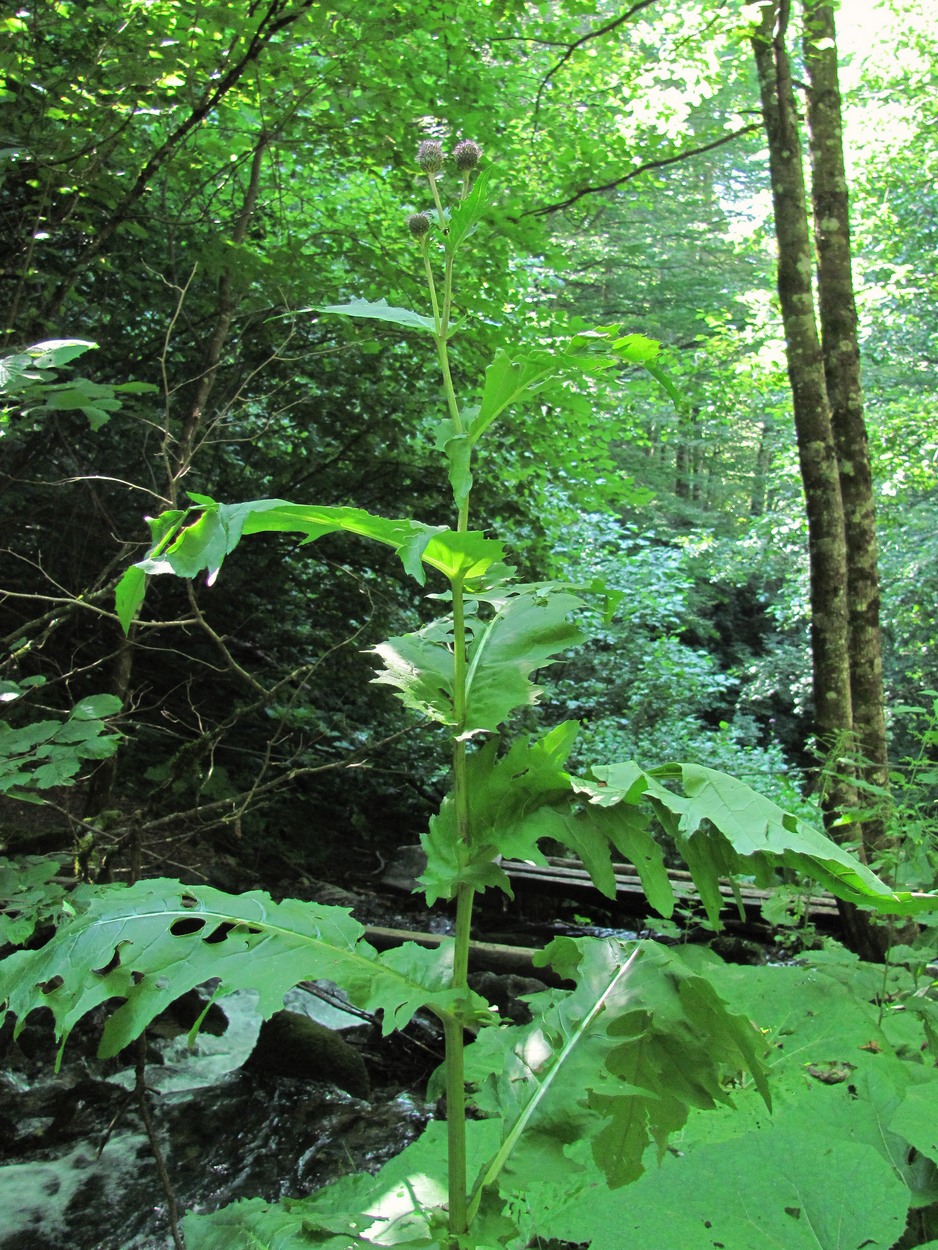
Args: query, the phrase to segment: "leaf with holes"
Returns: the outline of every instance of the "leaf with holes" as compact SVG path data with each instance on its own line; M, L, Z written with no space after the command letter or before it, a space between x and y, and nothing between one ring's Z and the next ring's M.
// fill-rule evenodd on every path
M63 1046L75 1024L97 1005L117 999L121 1002L106 1023L99 1050L100 1057L114 1056L178 997L205 981L220 977L219 996L247 987L259 992L259 1010L267 1017L282 1007L284 993L302 980L328 980L340 985L359 1008L383 1014L385 1033L406 1025L417 1010L425 1006L444 1016L454 1011L462 995L447 988L452 949L451 943L431 952L409 944L380 956L362 939L363 928L346 909L287 899L278 904L259 890L234 897L209 887L186 886L163 878L126 887L79 888L74 903L84 910L59 928L42 949L16 952L0 963L0 999L18 1019L18 1031L30 1011L46 1006L53 1014L57 1036ZM472 1008L482 1010L482 1000L474 997Z

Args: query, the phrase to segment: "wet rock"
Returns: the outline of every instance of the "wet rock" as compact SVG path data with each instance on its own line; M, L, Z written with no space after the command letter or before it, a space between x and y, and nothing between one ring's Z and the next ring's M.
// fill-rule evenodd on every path
M199 1032L220 1037L228 1028L228 1019L223 1009L216 1003L207 1004L206 996L197 989L192 989L175 1000L170 1007L153 1021L148 1030L151 1036L170 1038L190 1031L201 1017Z
M549 988L539 979L512 974L498 974L488 971L471 974L469 980L470 987L497 1008L501 1017L515 1024L526 1024L531 1022L532 1016L527 1004L521 1001L522 996L543 991Z
M420 845L407 845L399 848L393 858L386 867L381 877L382 884L389 888L410 893L417 889L417 878L421 876L426 869L427 863L426 853Z
M332 1030L302 1014L285 1010L276 1013L262 1024L256 1045L245 1066L249 1070L266 1075L297 1077L331 1083L355 1097L367 1098L370 1092L370 1081L365 1064L359 1052Z

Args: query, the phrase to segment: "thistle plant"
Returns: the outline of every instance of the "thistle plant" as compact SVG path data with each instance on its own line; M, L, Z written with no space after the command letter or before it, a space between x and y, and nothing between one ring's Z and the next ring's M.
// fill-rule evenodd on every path
M189 1250L371 1246L524 1247L532 1234L526 1204L532 1176L554 1185L557 1195L603 1182L616 1188L638 1178L649 1142L661 1150L694 1108L729 1104L731 1082L744 1072L768 1101L763 1036L743 1017L730 1012L706 978L679 953L652 942L557 938L537 958L572 986L531 996L532 1024L509 1025L468 986L473 901L484 890L512 891L503 858L545 862L541 841L559 842L581 858L598 890L615 897L614 856L634 862L652 909L668 917L675 905L660 843L668 838L686 863L714 928L723 907L720 878L746 875L768 885L781 867L809 874L840 897L902 915L936 906L931 896L895 893L827 837L727 775L683 762L645 769L630 761L605 762L578 778L564 768L579 727L574 721L503 744L503 731L513 712L539 700L532 675L584 638L576 619L585 590L556 582L519 583L499 542L470 527L474 458L489 427L552 383L579 375L613 379L621 369L646 368L668 389L655 342L612 326L576 334L559 350L508 343L496 351L472 399L462 402L454 386L449 350L455 333L455 260L472 232L483 225L495 172L471 139L455 146L456 193L447 203L447 158L439 141L424 140L415 161L426 182L427 208L402 221L402 245L413 249L426 283L427 312L360 300L317 308L319 313L382 321L432 339L446 400L435 438L454 498L452 527L379 517L359 509L267 499L229 505L193 493L190 506L151 519L152 549L121 579L116 606L126 630L143 607L147 577L166 574L213 579L242 539L263 532L296 533L307 543L333 532L352 532L393 548L418 586L433 576L449 611L429 625L377 645L378 684L390 686L409 709L442 727L451 751L451 787L422 840L428 863L419 883L430 906L443 899L455 907L455 936L433 952L409 943L378 955L363 939L363 928L346 909L161 881L83 889L56 935L41 949L16 953L0 964L0 996L21 1021L34 1007L50 1008L62 1046L76 1021L104 1001L117 1000L103 1033L99 1054L115 1055L178 996L215 977L218 996L253 987L265 1016L280 1008L284 993L301 980L330 979L359 1007L381 1016L385 1033L405 1027L419 1009L436 1014L444 1032L445 1144L436 1126L378 1175L350 1177L308 1198L271 1204L257 1200L185 1221Z

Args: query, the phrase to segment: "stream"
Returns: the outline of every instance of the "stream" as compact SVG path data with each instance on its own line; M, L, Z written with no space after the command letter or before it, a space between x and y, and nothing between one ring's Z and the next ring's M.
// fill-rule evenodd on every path
M405 1033L381 1040L376 1025L324 987L296 988L284 1000L288 1015L262 1027L253 992L238 992L213 1004L191 1049L187 1033L205 1001L182 1003L153 1023L148 1033L146 1075L150 1116L179 1210L213 1211L241 1197L303 1196L352 1171L376 1170L418 1136L435 1112L423 1099L427 1079L442 1057L442 1044L434 1023L418 1015ZM81 1023L69 1039L60 1073L54 1071L55 1050L50 1019L34 1012L15 1041L10 1019L0 1028L0 1250L172 1250L168 1204L136 1099L134 1048L110 1061L94 1059L101 1019ZM400 928L428 927L428 913L411 900L372 894L342 899L364 923ZM541 916L537 924L522 920L512 907L512 914L490 915L484 936L523 945L541 945L565 926ZM451 924L445 913L436 913L431 927L445 933ZM591 931L633 939L636 932L596 927ZM518 984L508 994L531 988Z
M428 1076L439 1063L443 1049L434 1023L417 1018L406 1032L381 1041L376 1023L346 1005L331 987L296 988L285 997L285 1011L263 1028L253 991L233 993L212 1006L191 1049L187 1034L205 999L178 1003L147 1030L147 1105L179 1211L212 1211L241 1197L303 1196L340 1177L359 1170L376 1170L418 1136L434 1113L422 1097ZM112 1061L94 1058L102 1018L82 1020L69 1039L57 1074L51 1016L34 1011L15 1041L11 1017L0 1027L0 1250L172 1250L168 1204L135 1095L135 1055L132 1047ZM413 929L418 912L410 900L371 896L335 899L347 905L360 902L369 922Z
M147 1070L150 1114L180 1210L214 1210L240 1197L261 1196L269 1199L306 1194L351 1171L376 1169L421 1133L432 1112L419 1097L398 1085L376 1086L367 1098L346 1093L334 1083L271 1072L248 1061L262 1027L252 992L240 992L223 999L216 1012L225 1016L218 1033L200 1032L191 1051L185 1034L150 1039ZM134 1063L99 1062L82 1054L84 1039L70 1039L61 1073L55 1074L48 1026L32 1018L17 1043L6 1041L5 1071L0 1078L0 1249L7 1250L161 1250L172 1247L166 1200L133 1091ZM289 1012L342 1030L351 1048L364 1041L371 1028L299 989L287 996Z

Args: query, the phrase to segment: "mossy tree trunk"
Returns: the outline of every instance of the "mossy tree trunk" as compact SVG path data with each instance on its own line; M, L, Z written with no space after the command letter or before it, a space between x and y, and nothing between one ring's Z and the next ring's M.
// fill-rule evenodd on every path
M868 582L870 561L875 575L876 547L850 551L851 545L868 542L868 531L856 528L861 515L872 525L872 489L860 398L855 309L850 272L841 132L826 125L813 131L815 206L824 226L826 255L819 277L824 333L819 333L814 294L815 252L809 222L799 122L787 43L791 0L768 0L753 41L769 155L778 255L778 281L799 458L809 529L811 634L816 732L831 761L822 801L830 833L839 834L838 815L859 806L851 767L858 741L865 751L867 724L874 716L867 700L877 697L860 671L874 641L868 630L860 633L853 623L869 626L871 606L878 610L878 592L871 604ZM886 936L851 907L842 914L849 942L865 958L881 956ZM836 88L836 49L825 55L825 92L814 87L816 98L827 97L831 71ZM843 204L836 209L828 199L838 184L837 165L830 153L837 143ZM806 19L813 30L812 12L830 6L821 0L805 0ZM850 571L852 563L867 570L865 582ZM861 449L865 456L865 476L856 468ZM852 317L852 347L843 346ZM847 239L846 293L842 251ZM866 700L858 720L854 700ZM882 716L881 662L878 713Z
M884 792L889 774L884 704L877 538L871 464L863 408L856 307L852 271L849 202L844 156L843 129L834 14L832 0L804 0L804 58L808 76L807 114L812 177L812 197L818 273L818 301L825 374L843 501L847 562L848 633L854 740L860 770L866 781ZM863 845L872 855L886 848L884 820L881 816L863 822Z

